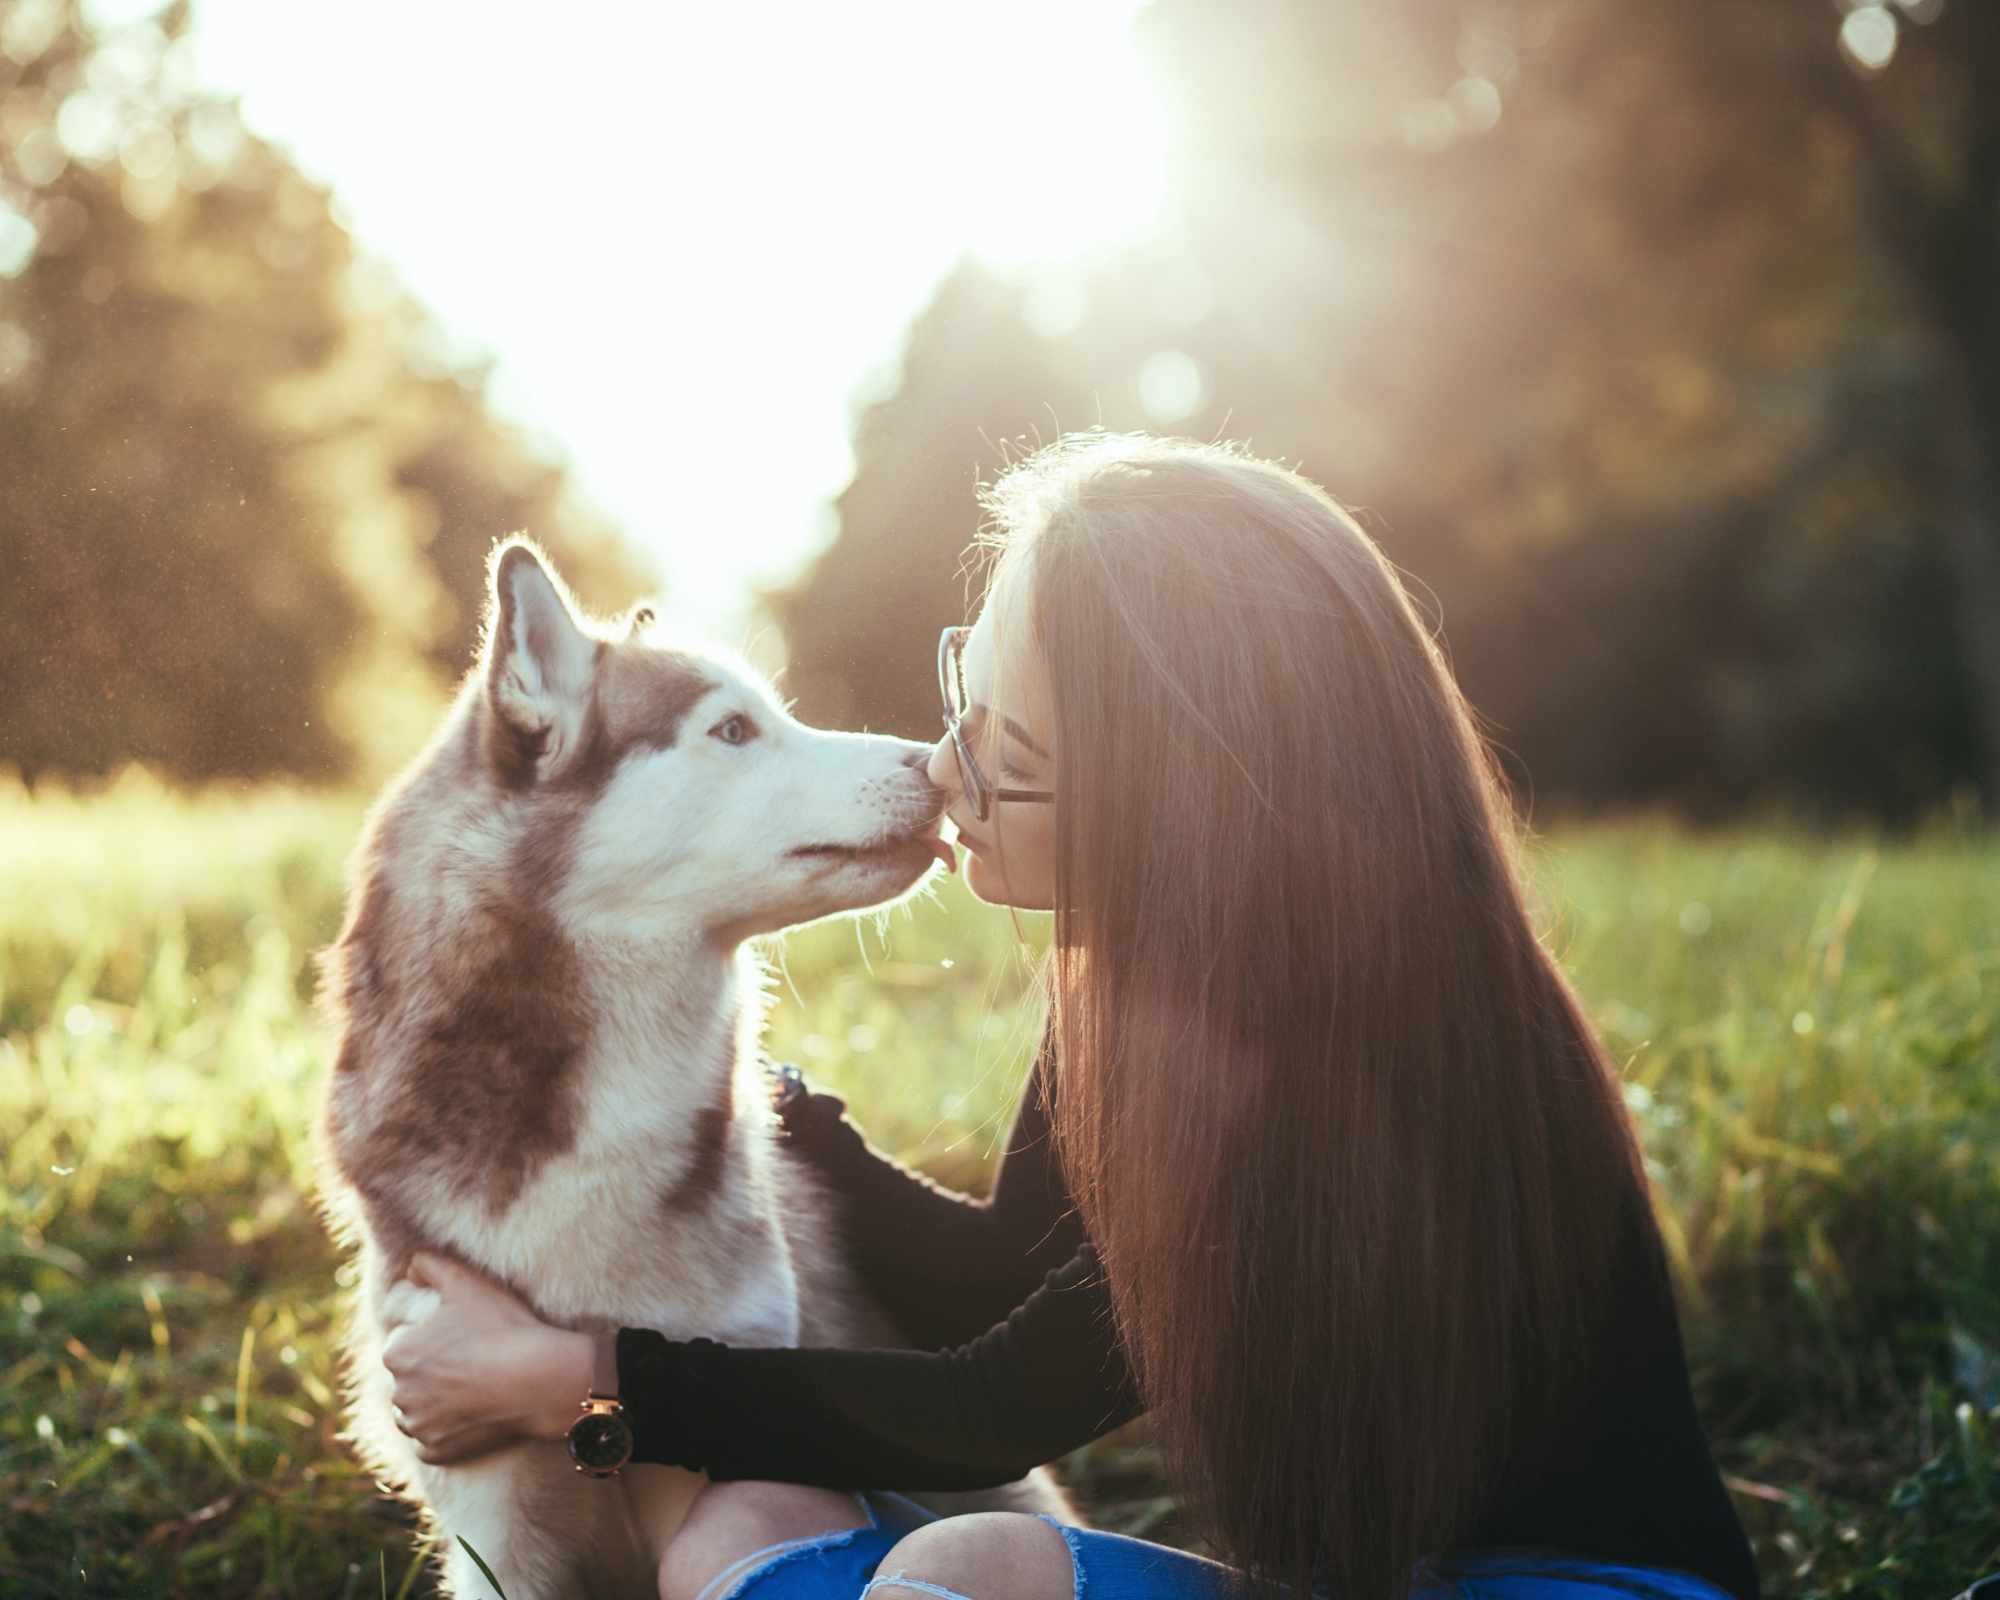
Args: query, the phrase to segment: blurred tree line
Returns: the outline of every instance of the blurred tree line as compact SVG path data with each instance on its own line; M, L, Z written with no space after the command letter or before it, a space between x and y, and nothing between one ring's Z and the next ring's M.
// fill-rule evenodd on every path
M807 718L932 736L934 631L976 599L963 553L978 527L975 486L1033 444L1087 425L1233 438L1298 465L1351 506L1434 602L1461 681L1530 793L1572 807L1666 799L1705 814L1766 800L1906 820L1977 781L1989 806L2000 799L2000 8L1969 0L1153 0L1136 24L1163 86L1176 136L1174 199L1158 237L1071 267L1007 273L968 259L909 333L900 386L857 418L857 475L838 501L839 537L795 588L771 598L793 650L792 688Z
M27 773L94 774L137 758L183 778L288 773L323 779L370 771L409 752L435 715L443 686L470 661L491 542L524 527L551 546L584 594L622 605L642 582L612 531L577 508L561 474L486 412L482 368L456 361L442 333L379 265L358 257L328 198L193 80L185 5L97 37L73 0L0 0L0 567L0 760Z

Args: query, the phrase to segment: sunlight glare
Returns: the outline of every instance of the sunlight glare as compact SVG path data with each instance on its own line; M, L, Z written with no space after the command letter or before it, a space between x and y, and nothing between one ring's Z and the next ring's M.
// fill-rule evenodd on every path
M1839 36L1841 45L1852 63L1865 73L1874 74L1886 68L1896 51L1898 40L1897 25L1893 14L1882 4L1865 4L1849 12L1841 26Z
M849 396L892 383L904 332L957 260L973 253L1006 270L1054 273L1152 228L1168 187L1165 114L1129 36L1137 0L1021 0L1002 15L967 0L875 0L838 7L792 0L761 7L689 7L578 0L553 27L546 6L352 0L337 30L309 9L254 0L200 0L194 16L203 80L242 97L244 122L292 148L308 173L332 184L366 251L385 260L458 344L492 349L494 402L535 435L564 442L584 491L661 555L672 620L722 631L737 624L747 586L782 582L823 538L825 500L850 477ZM105 137L79 110L61 132L79 146ZM1050 325L1081 315L1054 287L1041 305ZM370 113L356 116L353 85L366 83Z
M1183 328L1193 327L1205 319L1214 303L1214 290L1211 281L1199 265L1191 259L1168 262L1156 275L1153 286L1154 306L1162 318L1172 326Z
M1482 76L1466 76L1453 83L1447 97L1459 127L1467 133L1476 135L1488 132L1498 123L1502 110L1502 99L1495 84Z
M959 36L945 56L964 71L952 158L970 202L965 234L970 247L998 265L1073 260L1097 247L1138 237L1153 228L1166 191L1167 133L1162 105L1129 39L1134 0L1036 0L1010 8L1005 26L994 25L991 12L950 7Z
M1411 150L1425 154L1436 154L1448 148L1458 137L1460 130L1458 115L1448 100L1432 97L1413 100L1406 105L1401 114L1399 126L1402 140Z
M1163 424L1179 422L1199 411L1208 398L1209 386L1205 372L1194 358L1179 350L1168 349L1156 352L1143 364L1136 381L1142 407L1154 421Z
M1072 271L1046 270L1032 275L1022 291L1022 318L1026 326L1041 338L1062 339L1082 325L1088 315L1089 301L1087 286L1079 274Z

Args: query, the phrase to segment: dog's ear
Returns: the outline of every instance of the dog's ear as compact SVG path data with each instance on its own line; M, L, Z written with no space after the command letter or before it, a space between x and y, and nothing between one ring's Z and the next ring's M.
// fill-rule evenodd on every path
M491 599L488 611L484 669L489 716L488 754L497 776L509 787L523 787L562 766L579 748L587 721L600 642L580 621L562 585L532 544L516 537L497 547L491 566Z

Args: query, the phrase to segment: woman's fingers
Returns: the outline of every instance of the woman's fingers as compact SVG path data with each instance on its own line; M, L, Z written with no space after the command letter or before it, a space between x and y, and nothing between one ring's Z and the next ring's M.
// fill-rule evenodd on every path
M411 1415L399 1406L394 1413L395 1424L399 1431L418 1445L420 1451L427 1449L441 1437L444 1432L427 1419L421 1420Z
M419 1459L431 1465L455 1464L480 1456L507 1445L521 1441L522 1434L510 1426L487 1423L468 1425L452 1431L440 1433L428 1439L416 1435Z
M518 1440L523 1436L511 1422L473 1421L452 1414L421 1411L415 1415L398 1404L393 1413L395 1426L416 1444L419 1459L429 1464L448 1464L469 1459Z
M433 1257L412 1262L412 1269L431 1280L420 1288L414 1275L406 1292L436 1302L419 1319L397 1323L386 1331L381 1358L392 1381L391 1402L402 1410L397 1425L422 1446L424 1460L442 1463L481 1454L523 1434L557 1439L567 1428L592 1375L592 1337L544 1325L513 1293L470 1269Z
M399 1427L413 1435L418 1431L411 1419L426 1418L432 1415L436 1408L436 1398L431 1391L431 1387L406 1366L400 1374L393 1365L390 1370L396 1378L391 1394L392 1407Z
M593 1348L590 1336L552 1328L506 1286L448 1256L424 1250L413 1254L405 1274L384 1297L382 1361L393 1381L392 1402L398 1409L396 1425L417 1443L420 1460L444 1465L483 1454L524 1436L560 1438L590 1382Z
M392 1375L400 1379L415 1363L410 1349L413 1341L410 1331L413 1325L408 1323L402 1323L391 1329L383 1344L382 1357L383 1363Z
M467 1289L485 1289L506 1293L495 1281L455 1258L431 1251L417 1251L412 1257L405 1275L410 1282L417 1286L435 1289L446 1294Z
M413 1287L434 1290L447 1308L455 1305L494 1320L533 1320L533 1315L522 1300L499 1281L450 1257L422 1250L413 1255L405 1277Z
M408 1408L398 1404L392 1412L395 1427L417 1445L419 1458L431 1464L443 1464L468 1459L521 1438L520 1430L510 1422L473 1421L447 1411L435 1411L418 1404Z

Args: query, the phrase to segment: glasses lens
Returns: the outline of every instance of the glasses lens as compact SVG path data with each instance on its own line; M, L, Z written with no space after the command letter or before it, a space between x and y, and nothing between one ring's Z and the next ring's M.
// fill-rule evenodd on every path
M969 708L964 685L964 651L969 630L955 630L948 644L945 680L946 707L955 719L962 718Z
M987 817L989 801L987 788L983 776L955 723L950 731L967 799L971 806L976 820L984 822Z

